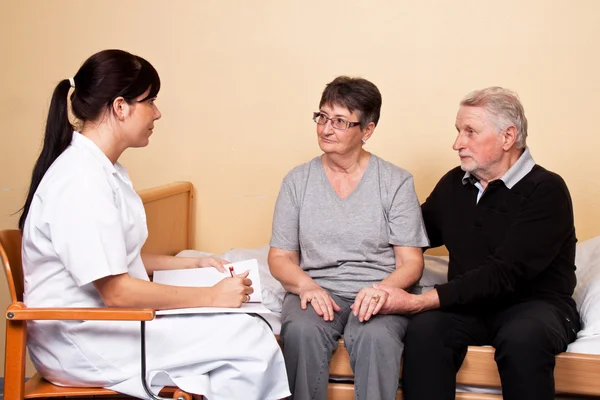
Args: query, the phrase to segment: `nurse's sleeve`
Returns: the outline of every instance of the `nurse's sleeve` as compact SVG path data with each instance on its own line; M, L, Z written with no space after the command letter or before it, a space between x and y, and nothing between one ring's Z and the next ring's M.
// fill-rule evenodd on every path
M59 258L80 287L103 277L125 273L128 271L127 255L119 210L116 205L114 192L107 181L95 179L80 180L77 182L72 182L56 191L52 197L52 203L45 207L44 219L47 224L45 231L49 233L51 242Z

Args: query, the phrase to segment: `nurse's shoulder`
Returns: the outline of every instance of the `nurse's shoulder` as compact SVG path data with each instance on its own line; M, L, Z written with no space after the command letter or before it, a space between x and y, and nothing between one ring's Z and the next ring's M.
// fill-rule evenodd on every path
M52 164L44 176L36 192L35 196L43 202L65 201L65 197L74 197L80 199L87 197L102 195L112 197L113 187L111 183L112 175L117 172L114 167L98 147L94 148L95 144L78 133L74 133L75 137L72 143Z

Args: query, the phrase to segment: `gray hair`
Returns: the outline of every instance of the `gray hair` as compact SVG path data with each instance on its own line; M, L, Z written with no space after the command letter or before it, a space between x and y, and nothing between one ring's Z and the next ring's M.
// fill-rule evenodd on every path
M517 131L516 146L519 150L526 147L527 129L527 120L524 113L524 109L516 93L510 90L500 87L489 87L484 89L474 91L470 93L461 101L460 105L464 106L483 107L491 118L498 132L510 126L515 126Z

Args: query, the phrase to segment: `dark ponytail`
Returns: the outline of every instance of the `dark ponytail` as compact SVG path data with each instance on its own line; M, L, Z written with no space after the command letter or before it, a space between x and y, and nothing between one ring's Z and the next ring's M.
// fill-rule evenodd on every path
M34 195L43 177L50 166L63 151L67 148L71 141L74 128L69 121L68 116L68 112L67 97L70 86L69 80L65 79L58 84L53 93L49 109L44 138L43 148L33 170L29 192L19 220L19 229L23 229L25 221Z
M142 58L121 50L105 50L93 55L85 61L73 79L75 88L70 97L73 115L81 122L94 121L101 117L105 111L110 110L113 102L118 97L123 97L129 104L149 89L148 95L142 101L156 96L160 89L160 79L157 72L149 62ZM23 229L34 195L47 170L51 165L67 148L71 142L74 128L68 118L67 96L71 85L67 78L59 83L54 91L51 101L46 125L43 148L33 170L30 187L19 223L19 229Z

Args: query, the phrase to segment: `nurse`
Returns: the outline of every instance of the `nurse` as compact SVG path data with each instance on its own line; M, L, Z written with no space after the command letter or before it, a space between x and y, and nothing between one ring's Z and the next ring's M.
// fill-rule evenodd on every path
M240 307L253 291L246 274L228 278L209 288L175 287L150 282L148 276L156 270L211 267L222 269L223 260L211 258L180 258L139 253L147 237L145 211L125 169L117 160L130 147L145 147L161 114L155 103L161 80L152 65L142 58L120 50L105 50L91 56L73 77L59 82L53 93L46 126L43 148L33 170L30 188L19 223L23 236L24 303L30 307L140 307L158 309L194 307ZM278 399L290 395L282 354L271 331L260 319L244 314L204 314L198 315L160 317L146 324L148 379L153 390L157 391L170 384L211 400L228 399ZM127 321L36 321L28 323L28 345L33 362L42 376L57 385L78 386L100 386L146 399L140 377L139 323ZM71 89L70 104L80 130L75 130L68 118L68 94Z

